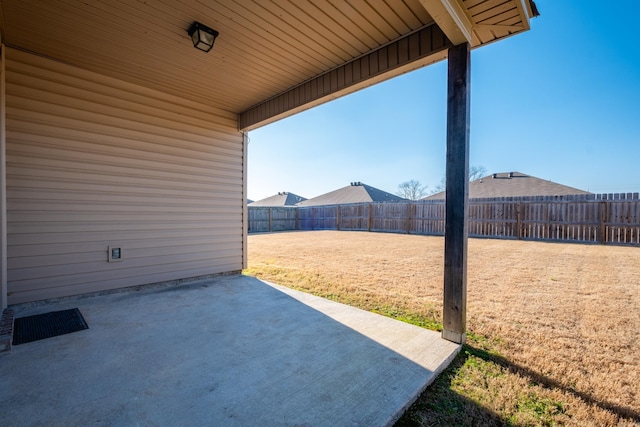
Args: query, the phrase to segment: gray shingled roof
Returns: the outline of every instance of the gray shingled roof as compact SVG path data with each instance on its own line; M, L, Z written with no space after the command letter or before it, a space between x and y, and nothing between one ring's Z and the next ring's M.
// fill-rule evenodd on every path
M535 177L518 172L508 172L489 175L469 183L469 198L488 198L505 197L528 196L548 196L582 194L590 194L589 192ZM422 200L445 199L445 192L440 192L425 198Z
M298 206L313 206L328 205L345 204L369 202L403 202L407 200L400 197L359 182L355 182L350 185L299 203Z
M276 195L272 196L250 203L249 206L256 207L268 207L289 206L293 206L300 202L307 200L306 198L297 195L293 193L287 192L280 192Z

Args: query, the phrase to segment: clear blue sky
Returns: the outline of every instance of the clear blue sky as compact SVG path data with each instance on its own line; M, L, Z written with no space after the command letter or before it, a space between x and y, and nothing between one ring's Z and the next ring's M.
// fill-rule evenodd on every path
M472 51L471 63L471 165L484 166L488 173L518 171L593 192L640 192L640 47L637 18L640 14L640 1L622 0L617 2L536 0L541 16L532 20L530 31ZM415 179L433 189L445 174L446 86L446 61L404 75L250 132L248 187L249 199L258 200L285 190L309 198L346 186L352 181L360 181L394 194L400 182Z

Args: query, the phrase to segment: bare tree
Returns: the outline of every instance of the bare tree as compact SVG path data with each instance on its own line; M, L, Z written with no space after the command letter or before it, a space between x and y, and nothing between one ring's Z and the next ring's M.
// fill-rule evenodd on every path
M469 181L471 182L481 178L485 176L487 169L483 166L469 166ZM446 190L446 178L442 177L441 181L435 186L430 194L434 194L442 192Z
M471 182L481 178L485 176L487 171L485 167L483 166L471 166L469 169L469 181Z
M432 194L436 194L442 192L446 190L446 178L443 176L440 181L433 189L431 193Z
M419 181L412 179L412 180L404 182L400 184L399 183L397 195L406 199L413 200L418 200L422 198L427 195L427 185L423 186Z

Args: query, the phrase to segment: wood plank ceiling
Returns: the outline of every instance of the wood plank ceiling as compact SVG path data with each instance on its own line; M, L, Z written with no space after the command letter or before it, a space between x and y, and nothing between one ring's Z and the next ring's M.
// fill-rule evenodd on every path
M9 46L28 51L102 74L239 114L260 103L401 38L434 24L424 4L443 0L90 0L1 0L2 41ZM528 29L528 16L521 0L451 0L463 6L468 19L475 23L473 45L477 46ZM186 31L193 21L198 21L221 32L212 51L207 54L193 48Z

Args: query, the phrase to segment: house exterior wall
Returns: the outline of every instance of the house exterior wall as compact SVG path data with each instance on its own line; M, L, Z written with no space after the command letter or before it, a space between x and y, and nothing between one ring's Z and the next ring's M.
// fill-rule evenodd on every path
M238 116L13 49L7 49L6 75L7 189L7 267L9 304L137 285L242 270L244 248L243 217L244 201L244 136L236 129ZM118 262L108 262L108 245L123 246L123 259Z

